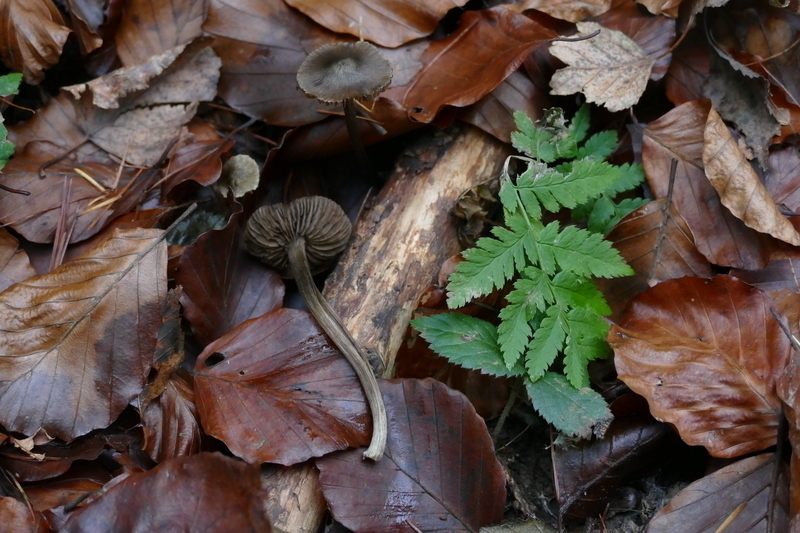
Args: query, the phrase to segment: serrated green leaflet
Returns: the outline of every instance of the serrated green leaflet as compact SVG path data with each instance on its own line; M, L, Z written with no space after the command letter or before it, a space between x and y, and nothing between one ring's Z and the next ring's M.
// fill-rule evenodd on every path
M13 73L0 76L0 96L4 97L17 94L21 82L23 77L22 73Z
M520 365L506 366L498 345L496 327L485 321L458 313L444 313L411 320L411 323L436 352L454 363L469 369L478 370L489 375L511 377L523 375L524 371Z
M596 392L589 388L576 389L569 384L563 375L548 372L539 380L535 382L526 381L526 388L534 407L545 420L552 424L561 432L571 436L587 438L591 435L593 426L599 422L611 420L613 417L604 399Z

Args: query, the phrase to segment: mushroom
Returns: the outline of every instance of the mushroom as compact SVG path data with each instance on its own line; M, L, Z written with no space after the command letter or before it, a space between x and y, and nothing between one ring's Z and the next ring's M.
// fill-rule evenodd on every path
M359 133L355 105L355 99L372 100L391 83L393 71L391 63L380 54L376 46L363 41L352 43L333 43L324 45L308 55L298 69L297 80L302 91L324 103L333 104L343 103L344 113L347 128L357 160L363 171L370 177L374 176Z
M260 208L249 219L245 233L245 241L248 251L276 270L282 277L295 279L300 292L315 319L353 367L364 390L372 414L373 432L370 444L362 456L377 461L383 456L387 435L387 421L384 403L375 377L366 357L340 319L316 287L311 274L324 269L346 247L351 231L350 221L339 205L327 198L319 196L299 198L288 204L276 204Z

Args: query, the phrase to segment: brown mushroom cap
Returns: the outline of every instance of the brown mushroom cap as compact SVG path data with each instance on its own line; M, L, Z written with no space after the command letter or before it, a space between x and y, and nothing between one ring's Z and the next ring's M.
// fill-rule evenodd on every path
M312 196L297 199L288 204L276 204L260 208L249 219L245 232L245 242L249 252L277 271L284 278L292 278L286 248L289 243L301 237L305 240L305 249L311 271L315 273L324 269L345 249L350 236L351 224L346 214L336 202L322 196Z
M393 73L391 63L381 55L376 46L363 41L353 43L335 43L324 45L308 55L298 69L297 80L301 89L308 95L326 103L340 103L347 99L373 99L391 83Z

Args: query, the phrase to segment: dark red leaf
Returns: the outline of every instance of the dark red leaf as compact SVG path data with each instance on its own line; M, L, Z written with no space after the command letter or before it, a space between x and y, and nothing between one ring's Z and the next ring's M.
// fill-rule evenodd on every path
M202 454L177 458L164 462L148 472L134 473L108 490L97 500L74 512L62 529L62 533L106 533L110 531L185 531L230 533L268 533L272 531L270 523L262 508L266 493L261 489L258 469L219 454Z
M380 382L389 421L389 432L386 451L382 461L366 462L361 457L363 450L353 450L329 455L316 461L323 493L335 518L352 531L413 532L410 524L423 531L476 532L482 527L497 523L502 519L505 500L505 478L484 423L463 395L434 380L402 379Z
M147 406L142 415L142 421L145 437L143 448L154 461L159 462L178 456L199 453L202 435L197 417L197 411L194 401L194 390L190 382L176 374L167 383L166 390L154 401Z
M252 463L271 462L288 465L349 447L365 445L369 442L370 425L365 396L351 366L323 335L309 314L295 310L281 309L244 323L209 345L196 361L195 398L204 432L225 442L233 453Z
M241 244L243 230L239 222L241 215L233 215L226 228L208 232L184 249L175 277L176 283L182 286L184 292L181 298L185 316L199 342L204 346L217 339L246 320L257 317L281 307L284 294L284 285L277 273L265 267L246 252Z
M47 522L40 512L34 511L32 512L25 503L16 499L9 497L0 497L0 523L5 531L17 533L47 533L53 531Z

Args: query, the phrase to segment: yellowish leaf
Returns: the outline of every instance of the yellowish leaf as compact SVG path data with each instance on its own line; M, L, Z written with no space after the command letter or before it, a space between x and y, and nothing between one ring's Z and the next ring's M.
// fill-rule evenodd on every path
M611 111L619 111L628 108L637 103L645 89L655 60L649 57L638 44L621 32L605 28L594 22L577 22L579 36L588 36L599 31L596 36L580 41L559 41L552 44L550 48L551 54L565 62L568 66L557 71L550 80L551 93L557 95L567 95L582 91L589 102L601 104Z
M611 8L612 0L562 0L558 1L546 0L526 0L521 4L514 7L521 9L535 9L543 12L555 18L572 22L577 22L589 17L601 15Z
M718 192L722 203L735 216L744 222L750 228L796 246L800 246L800 236L788 219L781 214L775 202L771 197L718 113L712 108L708 116L704 133L703 160L706 175L712 185Z

